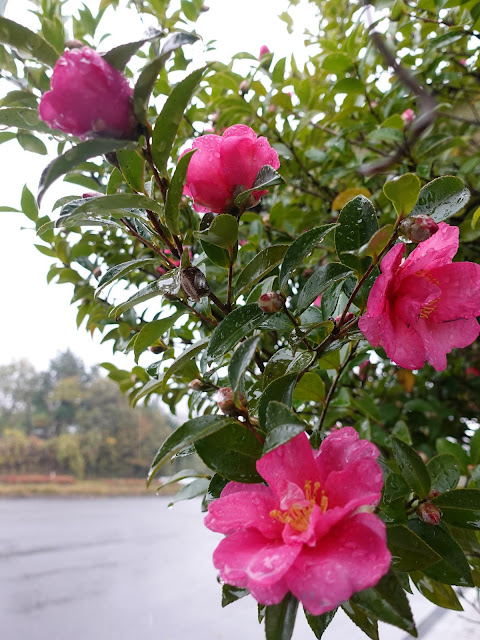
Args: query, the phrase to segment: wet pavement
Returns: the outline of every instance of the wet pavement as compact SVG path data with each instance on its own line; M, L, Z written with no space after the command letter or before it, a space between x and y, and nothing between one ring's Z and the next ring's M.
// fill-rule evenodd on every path
M177 504L174 509L167 509L168 498L131 498L72 499L42 498L0 500L0 638L6 640L183 640L263 640L265 634L256 619L256 605L249 597L220 609L220 590L211 560L212 552L221 537L207 530L203 525L198 500ZM480 638L480 619L472 609L460 614L436 608L420 596L411 600L421 637L428 640L471 640ZM337 615L324 636L324 640L359 640L367 637L342 613ZM314 636L300 613L292 640L312 640ZM405 632L382 624L380 640L404 640Z

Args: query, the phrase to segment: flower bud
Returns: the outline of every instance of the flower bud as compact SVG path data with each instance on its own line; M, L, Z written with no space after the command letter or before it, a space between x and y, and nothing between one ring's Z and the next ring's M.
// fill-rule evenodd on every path
M438 229L438 225L432 217L422 214L421 215L413 216L406 218L400 225L400 233L409 240L418 243L422 242L428 239L436 233Z
M344 324L348 323L349 322L354 319L355 316L354 315L352 312L348 312L345 316L344 320ZM342 314L335 318L335 324L338 324L340 321L342 317Z
M159 345L156 345L149 347L149 349L153 354L157 355L163 352L164 350L165 349L161 346Z
M239 90L242 95L244 95L248 90L248 84L247 80L243 80L240 84L239 86Z
M429 461L429 458L426 453L420 450L417 451L417 452L419 456L425 464Z
M257 304L262 311L266 313L275 313L281 310L284 306L284 300L281 295L276 292L269 292L261 295L258 300Z
M203 391L206 387L205 383L201 380L197 378L190 381L188 385L189 388L195 391Z
M258 60L260 60L266 55L270 53L270 52L269 48L265 45L262 45L259 52Z
M427 524L434 525L439 525L441 518L441 513L438 507L432 503L428 502L423 502L425 503L420 504L417 510L417 514L422 521Z
M94 277L98 278L100 277L102 272L100 267L98 265L97 268L96 266L92 272L92 273Z
M234 400L234 390L230 387L223 387L218 390L217 397L217 404L221 411L226 415L236 415L239 411L236 406ZM246 400L243 394L241 392L238 394L238 398L241 405L246 408Z
M196 267L187 267L181 271L180 281L181 283L181 287L188 297L198 303L202 297L208 296L210 292L210 288L204 274Z
M411 108L407 108L401 115L403 122L406 127L410 126L415 118L416 117L414 112Z

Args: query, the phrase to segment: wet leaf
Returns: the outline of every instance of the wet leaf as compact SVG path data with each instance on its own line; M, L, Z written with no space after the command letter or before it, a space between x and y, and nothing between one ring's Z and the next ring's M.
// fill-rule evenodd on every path
M123 44L116 47L103 54L102 56L110 65L123 72L129 60L143 45L147 43L162 37L163 33L160 31L150 27L146 32L143 38L133 42Z
M419 570L432 565L441 560L441 557L422 540L419 536L402 524L387 527L387 535L388 547L392 555L392 568L399 571L410 571Z
M470 200L470 192L459 178L452 176L443 176L430 182L421 189L417 202L411 212L411 216L422 215L430 215L437 223L445 220L456 213L462 210Z
M352 272L350 269L342 264L333 262L321 266L311 276L301 290L297 302L297 313L301 313L314 302L316 298L333 284L343 279Z
M101 291L116 280L121 278L130 272L153 264L157 264L161 261L156 258L145 258L141 259L126 262L113 266L103 275L98 284L98 286L95 292L95 296L98 296Z
M237 244L238 238L238 222L236 218L229 214L218 214L213 220L210 226L204 231L195 232L194 235L201 240L219 247L226 249L231 249Z
M288 245L274 245L266 248L259 252L245 267L238 276L235 287L235 298L237 298L245 292L249 287L254 285L277 266L282 260L288 248Z
M337 608L332 611L329 611L321 615L313 615L309 613L304 609L305 616L309 625L313 632L317 640L320 640L328 627L332 621L338 609Z
M182 353L165 372L163 376L163 383L162 388L164 392L167 388L167 383L170 378L190 361L195 356L205 349L209 341L209 338L202 338L193 345L183 351Z
M383 188L384 193L387 198L392 201L398 216L405 217L411 212L419 196L421 183L418 177L414 174L410 173L406 173L386 183Z
M266 416L266 430L267 434L263 450L263 454L270 452L279 446L287 442L310 427L293 412L288 406L276 401L270 401L267 407Z
M233 310L214 330L211 335L210 342L207 352L208 361L216 360L217 361L254 329L258 327L264 319L265 315L259 308L257 304L250 304Z
M346 204L342 210L338 220L339 224L335 231L335 245L338 257L342 263L359 274L363 274L372 261L370 257L362 258L354 254L369 242L371 238L378 230L378 223L374 208L371 202L363 196L358 196Z
M270 605L266 607L265 620L265 626L266 640L289 640L292 638L298 606L298 600L289 592L282 601L282 602L276 605Z
M287 374L276 379L267 386L260 399L258 410L258 414L260 425L266 431L267 411L270 402L274 400L282 403L288 407L292 405L293 390L296 382L297 374Z
M154 282L144 287L134 294L125 302L118 305L111 310L110 316L118 318L129 309L156 296L165 294L174 295L178 293L180 287L179 276L179 270L175 269L159 278Z
M180 159L176 168L169 187L165 207L165 223L171 233L176 235L180 235L179 216L179 206L181 199L188 169L190 161L195 150L191 150L184 155Z
M446 522L455 526L470 529L480 530L480 490L476 489L456 489L442 494L432 500L433 504L439 507L442 513L442 519Z
M430 459L427 464L427 469L431 478L431 489L443 493L457 487L460 477L460 470L456 458L449 454L441 454Z
M260 337L254 336L244 341L235 351L229 364L228 373L230 384L235 393L240 389L242 378L245 372L249 366L255 354L256 349L260 341Z
M235 199L235 205L240 206L245 202L252 192L260 190L264 190L276 185L281 184L285 181L283 179L274 168L269 165L266 165L261 168L257 175L253 184L252 188L240 193Z
M4 17L0 15L0 43L7 45L13 48L22 56L28 59L34 60L51 67L55 65L60 55L56 51L43 37L27 28L26 27Z
M393 453L396 461L404 478L411 488L420 498L424 498L429 494L431 487L430 476L424 463L420 457L413 448L397 438L393 437L391 439Z
M409 573L415 585L421 594L429 600L438 606L458 611L463 611L463 608L459 601L455 592L451 586L440 583L433 579L428 577L419 571L414 571Z

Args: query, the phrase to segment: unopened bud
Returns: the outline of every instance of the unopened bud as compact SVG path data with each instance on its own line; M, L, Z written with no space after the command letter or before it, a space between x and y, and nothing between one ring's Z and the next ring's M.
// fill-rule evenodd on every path
M65 42L65 47L69 49L81 48L85 46L85 43L84 43L78 39L70 39Z
M424 452L420 450L417 451L417 452L419 456L425 464L429 461L429 459L428 455Z
M82 198L85 199L89 198L98 197L102 196L104 194L97 192L93 191L89 191L82 194Z
M99 278L100 277L102 272L100 267L98 266L94 268L92 272L93 276L94 276L97 278Z
M247 80L243 80L240 84L239 86L239 90L242 95L248 92L248 84Z
M270 52L269 48L265 45L262 45L259 51L258 61L259 59L260 61L262 57L266 55L270 53Z
M281 295L276 292L269 292L261 295L258 300L257 304L262 311L266 313L275 313L281 310L284 306L284 300Z
M201 298L208 296L211 291L205 276L199 268L195 267L187 267L181 271L180 281L181 287L188 297L197 302L199 302Z
M416 117L414 112L411 108L407 108L401 115L403 122L406 127L411 125L411 124L415 118Z
M188 387L193 390L196 391L200 391L204 390L206 386L204 382L202 380L198 379L194 379L189 382Z
M156 347L155 345L150 347L149 348L149 349L152 353L157 355L163 352L164 350L161 346L157 345Z
M349 322L355 318L354 314L350 312L348 312L345 316L344 320L344 324ZM338 324L340 321L342 317L342 315L340 315L335 318L335 324Z
M218 390L217 397L217 404L221 411L226 415L236 415L239 411L235 404L234 397L235 395L233 389L230 387L223 387ZM239 392L238 397L239 401L242 406L246 407L246 400L243 394Z
M441 513L438 507L432 503L428 502L423 502L425 503L420 504L417 510L417 514L422 521L427 524L432 525L439 525L441 518Z
M409 240L418 243L422 242L428 239L436 233L438 229L438 225L432 217L421 214L420 215L408 217L400 225L400 233Z

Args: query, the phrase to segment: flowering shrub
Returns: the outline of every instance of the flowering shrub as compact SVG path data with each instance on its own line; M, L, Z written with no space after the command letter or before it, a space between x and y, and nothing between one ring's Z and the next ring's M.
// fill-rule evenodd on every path
M250 592L259 602L268 640L290 640L299 601L318 639L340 607L370 638L377 638L379 620L416 634L407 596L411 580L423 595L441 607L462 608L451 585L478 586L480 500L479 353L479 208L477 74L461 60L473 47L478 15L464 3L448 2L439 22L420 3L406 13L398 2L387 17L368 5L319 0L318 30L311 24L305 36L307 63L262 50L262 55L240 54L228 65L200 65L197 38L187 28L202 12L203 3L183 2L181 10L167 11L168 2L142 1L136 10L157 18L162 30L99 55L89 52L96 73L78 76L79 96L57 80L82 53L68 52L54 72L63 30L47 43L53 26L29 35L26 52L35 62L35 77L14 51L26 32L8 18L0 18L0 33L11 71L21 67L29 93L13 91L0 108L0 119L22 146L42 148L41 135L58 137L58 154L42 174L38 200L61 176L94 196L58 200L59 215L40 213L30 188L24 188L20 206L37 230L39 250L55 259L47 277L72 284L79 323L133 358L131 371L104 365L133 405L157 396L175 413L187 405L190 417L160 444L147 478L150 485L167 461L196 452L209 470L200 478L195 474L176 500L201 496L208 526L225 534L213 560L223 580L222 601L227 605ZM103 43L96 29L118 0L102 0L102 10L90 20L74 20L74 37L85 43ZM45 124L93 139L76 144ZM53 75L53 91L41 100L39 122L36 103ZM374 30L380 16L393 40ZM282 16L291 30L296 2ZM44 110L58 104L51 118ZM202 135L212 129L224 135ZM51 0L60 14L62 3Z
M312 615L320 615L335 608L355 592L374 586L389 569L391 557L386 545L385 525L374 513L364 512L360 507L375 507L380 500L383 482L381 469L376 461L378 450L371 442L359 441L357 432L348 426L329 435L323 442L318 452L312 450L305 434L301 434L262 457L257 463L258 472L269 483L245 485L234 482L229 483L222 492L219 499L210 504L205 523L208 528L227 535L214 552L214 563L224 581L238 587L247 587L254 598L263 605L278 604L290 590Z

